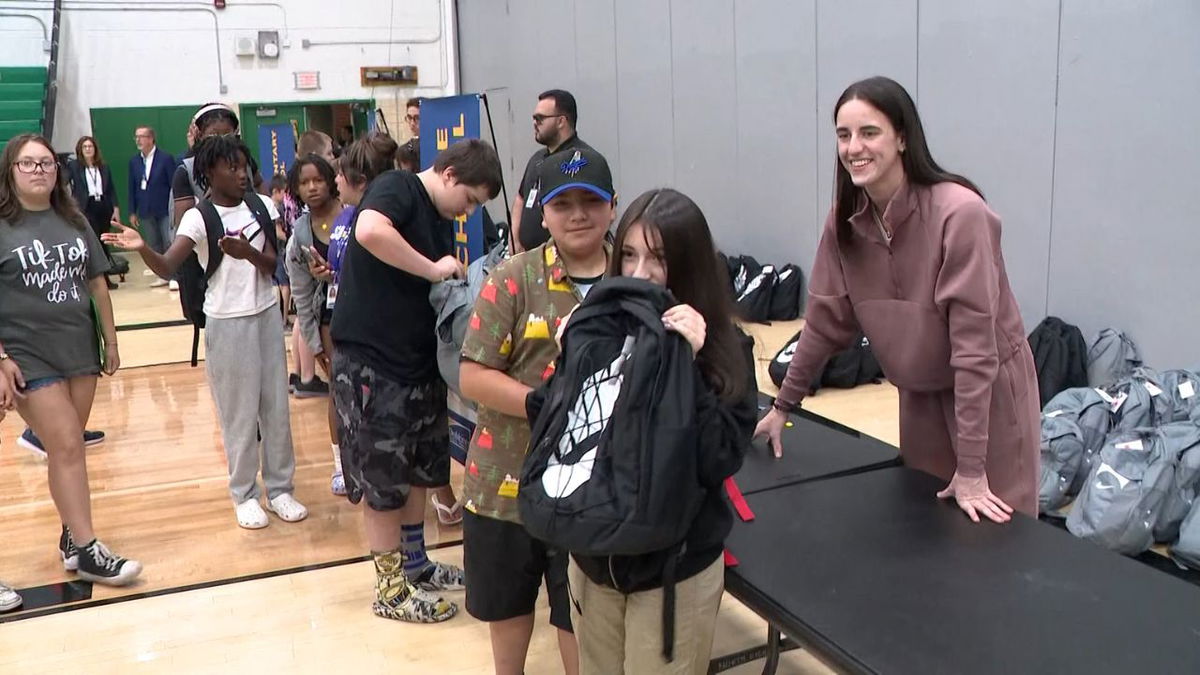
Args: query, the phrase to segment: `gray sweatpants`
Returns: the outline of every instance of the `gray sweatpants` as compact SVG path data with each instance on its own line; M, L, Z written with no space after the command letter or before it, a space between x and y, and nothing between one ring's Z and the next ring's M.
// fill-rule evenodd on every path
M292 491L295 461L291 432L282 321L278 308L273 306L257 315L226 319L207 317L205 330L206 370L212 395L217 409L230 477L230 492L235 504L260 497L260 490L257 481L260 465L269 500ZM260 463L258 435L261 430L262 459Z

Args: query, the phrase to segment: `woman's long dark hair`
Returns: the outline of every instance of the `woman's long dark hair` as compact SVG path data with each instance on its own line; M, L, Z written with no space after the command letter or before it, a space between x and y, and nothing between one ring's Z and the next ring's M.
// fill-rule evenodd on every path
M0 219L15 225L25 213L25 209L20 202L13 175L20 150L29 142L37 143L46 148L57 161L57 155L48 140L37 134L26 133L16 136L9 140L0 159L3 170L0 174ZM69 191L66 173L60 165L56 171L55 183L50 196L50 207L63 219L77 228L83 230L89 227L86 220Z
M853 83L842 93L833 111L834 124L841 106L852 100L861 100L876 108L886 116L900 138L904 139L905 149L900 157L908 182L920 185L931 185L943 182L952 182L964 186L983 197L981 190L971 181L963 176L945 171L932 158L915 104L903 86L888 77L876 76ZM844 246L852 243L852 230L849 220L860 206L863 189L854 185L848 172L835 153L835 218L839 243Z
M92 166L96 168L100 168L104 166L104 162L102 156L99 146L94 137L90 136L83 136L77 141L75 152L79 165L86 168L89 165L84 157L82 149L84 143L89 141L93 144L94 152L94 158Z
M609 276L620 276L622 272L621 251L630 228L640 222L648 245L652 245L652 234L658 232L667 271L667 286L677 300L696 309L704 317L707 332L704 346L696 356L698 366L711 387L724 402L734 401L745 394L747 380L745 355L732 318L734 314L726 267L719 262L716 248L704 214L691 198L673 189L663 188L648 191L633 201L625 212L617 228Z

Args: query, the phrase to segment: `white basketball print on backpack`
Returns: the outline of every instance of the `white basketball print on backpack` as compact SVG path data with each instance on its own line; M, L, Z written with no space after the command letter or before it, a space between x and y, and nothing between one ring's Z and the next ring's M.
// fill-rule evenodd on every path
M785 347L776 357L775 362L782 364L790 364L791 361L795 353L798 341L793 341L788 343Z
M568 414L568 426L559 443L560 454L550 456L547 467L541 479L544 490L549 496L560 499L570 496L590 479L599 446L598 439L610 421L621 390L623 366L633 350L635 342L634 336L627 336L621 351L613 361L586 379L573 408ZM590 443L594 445L573 463L562 463L558 457L569 457L578 447Z

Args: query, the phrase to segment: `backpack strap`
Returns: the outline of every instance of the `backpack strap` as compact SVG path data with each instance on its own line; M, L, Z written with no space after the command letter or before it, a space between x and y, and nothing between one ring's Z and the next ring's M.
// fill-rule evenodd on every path
M249 189L244 198L245 203L254 215L260 226L266 240L271 246L276 255L279 255L277 234L275 229L275 225L264 203L257 193L252 189Z
M220 217L214 205L207 198L198 202L196 206L203 219L205 226L205 237L208 250L208 263L205 269L205 281L210 280L223 259L223 252L219 246L219 239L224 236L224 227ZM198 351L201 328L197 322L193 322L193 335L190 362L191 367L198 367Z
M685 548L685 542L681 542L667 550L667 557L662 574L663 603L662 608L662 655L668 663L673 661L675 636L676 599L677 566Z
M661 314L653 310L651 306L644 302L635 301L627 298L621 298L618 302L620 309L632 315L646 325L654 328L657 330L666 331L662 326Z
M208 261L205 271L205 278L207 282L212 277L223 258L223 252L219 246L219 240L225 235L224 226L219 215L211 201L206 199L199 202L196 207L202 216L205 225L206 239L208 250Z
M194 368L198 366L198 350L200 338L200 332L201 330L198 324L193 323L193 336L190 360L190 366Z
M195 160L194 156L185 158L182 162L189 182L191 186L194 198L198 201L202 200L207 195L207 190L200 187L195 178L194 165Z

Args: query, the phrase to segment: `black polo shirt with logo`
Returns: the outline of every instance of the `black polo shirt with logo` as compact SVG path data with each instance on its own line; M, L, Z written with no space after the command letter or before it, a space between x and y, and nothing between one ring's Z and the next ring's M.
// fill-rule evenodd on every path
M543 147L532 155L528 163L518 190L518 195L523 201L523 208L520 223L519 239L524 250L530 250L546 242L549 238L549 232L542 226L543 216L540 202L541 196L539 170L544 159L551 154L549 148ZM557 148L555 152L577 147L592 148L580 139L574 134Z

